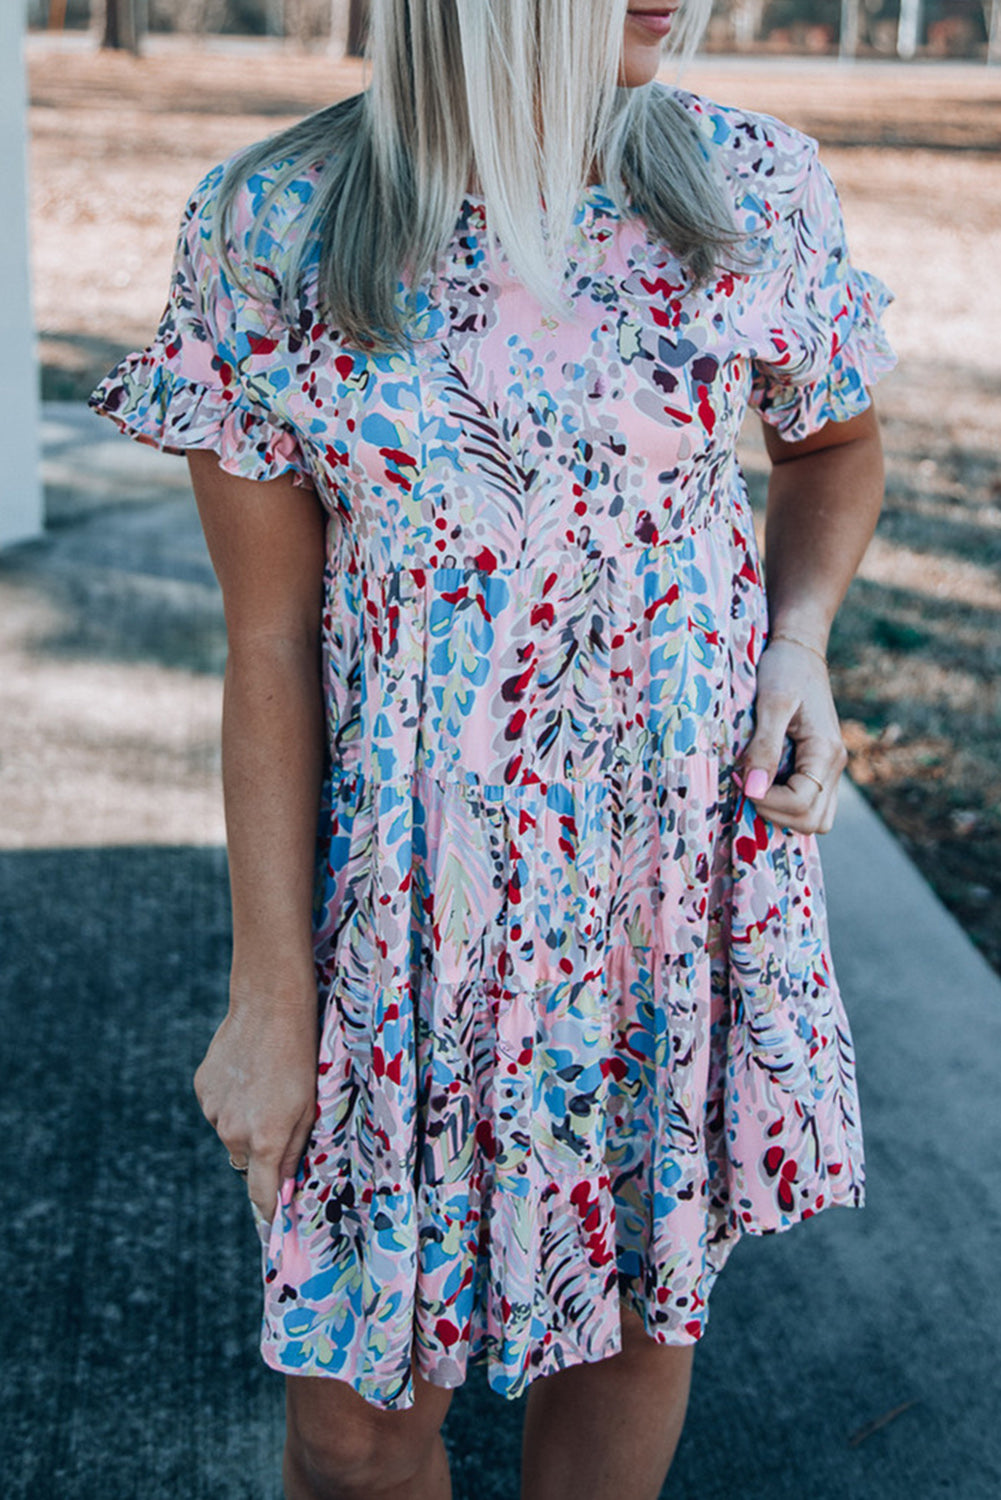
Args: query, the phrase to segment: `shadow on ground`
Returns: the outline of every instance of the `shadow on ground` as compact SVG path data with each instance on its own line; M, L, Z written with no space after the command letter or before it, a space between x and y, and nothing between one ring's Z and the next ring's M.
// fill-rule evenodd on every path
M39 364L41 399L46 402L85 402L98 381L130 351L121 341L84 333L74 333L44 329L40 331Z

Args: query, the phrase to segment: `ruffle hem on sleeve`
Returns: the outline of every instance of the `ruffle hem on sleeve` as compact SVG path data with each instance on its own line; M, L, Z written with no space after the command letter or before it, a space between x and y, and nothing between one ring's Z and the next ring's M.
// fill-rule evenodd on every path
M844 422L866 410L872 402L867 388L895 367L896 357L883 326L882 315L894 296L884 282L869 272L849 266L843 286L843 301L826 330L816 327L802 330L807 363L783 368L769 360L756 360L750 401L762 417L790 442L805 438L830 421ZM791 338L787 347L787 357L796 357Z
M175 455L198 449L215 451L222 469L239 477L260 481L273 479L291 471L296 485L312 488L313 482L296 436L284 424L244 403L236 385L211 385L193 381L167 368L155 345L124 358L97 387L88 400L92 409L114 421L121 431L136 440Z

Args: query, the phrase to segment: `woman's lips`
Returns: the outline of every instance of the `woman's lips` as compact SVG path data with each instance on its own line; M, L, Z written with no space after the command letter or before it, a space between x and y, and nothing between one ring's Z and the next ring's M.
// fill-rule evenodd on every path
M673 21L674 9L643 11L630 9L627 14L631 20L655 37L661 38L667 34Z

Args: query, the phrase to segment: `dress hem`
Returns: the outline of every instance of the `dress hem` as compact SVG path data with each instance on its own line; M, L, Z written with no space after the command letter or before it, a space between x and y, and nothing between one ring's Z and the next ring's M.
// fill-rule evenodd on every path
M422 1369L418 1361L416 1371L426 1382L441 1389L457 1390L466 1383L470 1369L487 1366L487 1385L492 1393L507 1401L521 1399L534 1382L580 1364L597 1364L622 1351L621 1336L617 1346L593 1358L583 1353L578 1345L554 1341L547 1346L548 1359L508 1384L490 1379L490 1370L499 1368L486 1347L466 1355L461 1380L435 1380L432 1365ZM722 1252L712 1268L713 1284L739 1242L749 1236L759 1238L784 1232L832 1208L863 1209L866 1199L864 1183L858 1183L843 1197L831 1198L818 1208L807 1207L773 1226L741 1222L738 1216L732 1217L728 1232L716 1245ZM665 1347L689 1347L701 1342L709 1325L709 1300L708 1295L698 1318L689 1320L689 1325L669 1331L651 1329L643 1299L624 1293L617 1300L639 1316L649 1337ZM338 1380L348 1385L371 1406L380 1410L410 1410L414 1400L380 1401L365 1393L365 1381L330 1368L295 1369L285 1366L271 1350L262 1345L261 1356L264 1364L276 1373L292 1377L301 1376ZM698 1323L698 1332L690 1332L690 1325Z

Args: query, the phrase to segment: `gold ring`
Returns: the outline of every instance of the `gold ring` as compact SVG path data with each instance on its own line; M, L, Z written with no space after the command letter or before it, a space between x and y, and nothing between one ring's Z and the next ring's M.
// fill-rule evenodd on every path
M818 778L808 771L800 769L798 774L808 779L814 783L820 792L824 792L824 785Z
M236 1172L243 1176L249 1175L249 1164L242 1165L235 1161L231 1154L229 1157L229 1164Z

